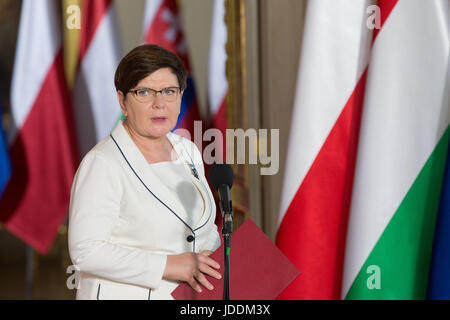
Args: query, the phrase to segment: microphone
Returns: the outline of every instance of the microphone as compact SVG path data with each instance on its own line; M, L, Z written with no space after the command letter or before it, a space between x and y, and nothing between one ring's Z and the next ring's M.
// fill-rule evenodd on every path
M233 225L232 216L233 218L232 203L230 197L230 190L232 186L234 174L231 166L225 163L214 163L209 170L209 179L213 188L217 190L219 197L219 203L223 218L222 230L224 254L224 275L223 300L230 300L230 257L231 235L233 231Z
M228 214L232 214L232 204L230 194L230 190L233 184L234 174L231 166L225 163L214 163L209 170L209 178L212 185L215 190L217 190L219 197L219 204L223 215Z

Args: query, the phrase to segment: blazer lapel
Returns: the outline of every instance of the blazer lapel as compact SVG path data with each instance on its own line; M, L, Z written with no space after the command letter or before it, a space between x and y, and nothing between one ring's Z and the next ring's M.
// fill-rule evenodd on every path
M120 120L112 132L112 136L120 148L128 163L146 186L154 195L157 198L167 207L188 227L192 230L195 229L186 222L189 220L183 207L179 201L158 177L158 176L154 174L149 164L123 126L122 120ZM149 196L153 196L150 193Z
M195 186L200 192L204 202L205 208L203 213L198 219L194 220L192 227L194 231L204 226L211 218L212 214L215 209L214 199L209 187L208 183L203 175L201 175L200 170L195 167L195 163L193 160L193 152L189 152L189 148L184 145L182 137L175 134L169 132L167 136L177 154L182 160L186 170L189 171L191 180ZM194 173L192 166L196 169L197 178Z
M212 214L215 209L215 207L213 207L214 200L210 191L208 193L209 187L206 181L202 182L202 180L196 178L192 175L191 179L202 195L205 205L205 209L203 213L200 218L200 219L197 220L193 226L193 229L196 230L204 226L211 218Z

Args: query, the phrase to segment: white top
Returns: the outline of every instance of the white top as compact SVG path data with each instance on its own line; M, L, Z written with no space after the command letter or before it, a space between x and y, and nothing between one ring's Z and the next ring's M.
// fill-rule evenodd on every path
M167 161L150 164L151 169L160 180L179 201L182 205L187 217L202 217L205 212L205 201L200 190L192 182L191 173L184 163L178 159L174 161ZM188 221L191 223L195 223L198 221Z

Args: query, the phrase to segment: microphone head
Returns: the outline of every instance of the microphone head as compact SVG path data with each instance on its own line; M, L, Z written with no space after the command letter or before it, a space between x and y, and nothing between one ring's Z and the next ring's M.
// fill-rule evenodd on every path
M233 171L230 165L225 163L215 163L210 167L209 172L209 179L211 184L215 190L216 190L222 185L226 184L231 190L232 184L233 186L234 175Z

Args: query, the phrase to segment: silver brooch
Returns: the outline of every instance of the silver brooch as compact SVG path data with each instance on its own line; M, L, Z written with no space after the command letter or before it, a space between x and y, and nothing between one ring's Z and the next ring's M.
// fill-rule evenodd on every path
M193 164L189 164L191 171L195 178L197 178L199 180L198 172L197 171L194 165Z

